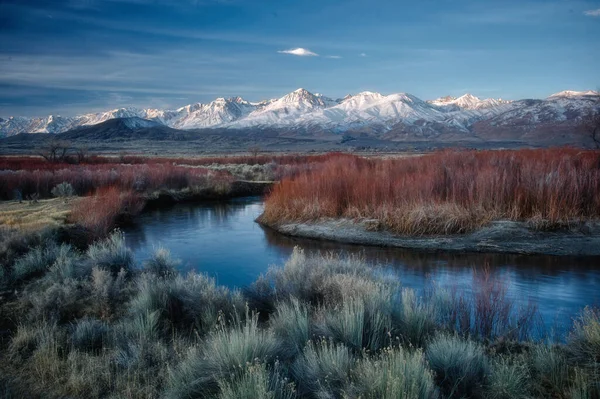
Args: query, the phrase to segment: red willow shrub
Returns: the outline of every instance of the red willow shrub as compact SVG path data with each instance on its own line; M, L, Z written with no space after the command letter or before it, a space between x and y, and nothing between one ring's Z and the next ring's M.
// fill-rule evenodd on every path
M52 188L58 184L65 182L70 183L78 195L82 195L102 187L117 186L123 190L146 191L161 189L180 189L188 187L212 185L219 182L229 182L233 179L227 172L181 166L166 163L162 164L84 164L76 165L32 162L32 164L15 164L24 169L0 169L0 199L12 199L16 190L20 190L23 196L36 193L43 197L50 197Z
M144 200L139 194L132 191L121 191L120 187L112 186L99 189L95 194L83 198L76 202L73 207L69 217L70 221L83 227L96 237L100 237L104 236L115 227L115 225L119 218L125 218L134 216L141 212L145 204Z
M487 151L442 151L417 157L386 159L367 159L356 156L333 156L319 167L283 181L273 189L267 199L261 221L273 225L284 222L316 220L320 218L360 218L377 219L382 226L397 233L413 235L463 233L481 226L492 220L503 219L539 222L545 226L600 216L600 152L561 148L552 149Z
M205 186L212 183L230 183L233 179L228 172L211 170L200 167L216 164L240 164L261 165L272 163L277 165L275 176L294 176L334 157L343 157L339 154L307 155L282 155L232 156L197 158L153 158L138 156L110 157L104 156L91 156L79 164L57 163L48 162L41 157L29 156L5 156L0 158L0 200L12 199L15 195L15 190L20 190L23 196L36 193L43 197L50 197L52 188L63 182L68 182L73 186L77 194L81 195L97 188L116 185L124 189L143 190L155 190L160 188L177 189L194 186Z

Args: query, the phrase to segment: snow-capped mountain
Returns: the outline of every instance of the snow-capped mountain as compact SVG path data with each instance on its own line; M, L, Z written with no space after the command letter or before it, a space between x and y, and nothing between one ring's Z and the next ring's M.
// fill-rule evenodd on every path
M453 110L467 109L470 110L494 107L505 104L509 104L510 101L499 99L481 99L468 93L458 98L454 97L448 96L429 101L429 103L437 106L446 107Z
M600 93L595 91L590 90L588 91L576 91L566 90L553 94L547 98L550 98L548 99L555 98L574 98L583 97L594 96L598 96Z
M561 124L565 129L568 124L578 124L586 115L600 113L599 93L591 91L582 92L566 91L554 94L543 100L528 100L508 101L500 99L481 99L468 93L460 97L442 97L435 100L425 101L406 93L386 95L367 91L335 100L320 94L314 94L304 89L298 89L280 98L256 102L249 102L240 97L219 98L207 104L195 103L173 110L122 108L72 117L50 116L42 118L8 117L0 119L0 137L24 133L61 133L78 127L94 125L117 118L129 118L136 121L145 120L171 128L183 130L213 128L281 128L307 131L316 128L334 133L365 128L379 132L396 132L400 131L468 133L485 126L486 133L495 129L527 126L529 130L538 125Z

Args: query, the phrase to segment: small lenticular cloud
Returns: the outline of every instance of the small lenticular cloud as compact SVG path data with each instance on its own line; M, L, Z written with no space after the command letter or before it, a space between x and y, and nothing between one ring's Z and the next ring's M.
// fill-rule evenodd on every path
M282 50L277 52L279 53L288 54L298 56L318 56L318 54L304 48L294 48L296 49Z
M327 55L329 56L325 56L325 58L336 59L340 59L343 57L336 55Z
M588 10L583 13L587 16L596 17L600 17L600 9L597 9L593 10Z

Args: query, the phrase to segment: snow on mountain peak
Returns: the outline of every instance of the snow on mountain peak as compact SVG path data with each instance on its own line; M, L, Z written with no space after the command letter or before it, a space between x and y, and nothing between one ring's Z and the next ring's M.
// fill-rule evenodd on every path
M250 104L249 102L245 100L241 97L239 96L235 96L237 97L231 97L227 100L238 104L243 104L245 105Z
M459 97L446 96L427 102L433 105L445 108L447 110L460 110L458 109L473 110L495 107L501 105L510 103L509 101L498 99L494 99L490 98L486 99L482 99L469 93L467 93Z
M286 107L292 104L300 108L307 108L320 107L325 106L325 103L321 97L317 96L302 88L299 88L268 105L266 108L271 108L275 109L277 108Z
M97 124L114 118L133 118L126 121L136 127L149 127L160 124L179 129L191 129L221 127L239 128L258 126L303 128L315 126L326 127L338 131L359 126L374 125L388 130L399 124L415 123L418 127L430 123L464 131L473 123L480 120L506 114L517 114L528 104L520 101L513 102L496 99L481 99L469 93L457 98L449 96L426 102L407 93L384 95L376 92L366 91L334 100L319 93L314 94L300 87L280 98L256 102L249 102L240 97L218 98L209 103L194 103L174 110L123 108L71 117L52 115L41 118L12 117L0 119L0 137L23 133L60 133L80 126ZM552 105L556 110L552 117L561 121L570 118L565 112L588 107L588 98L599 93L592 91L583 92L565 91L553 95L540 103Z
M549 99L554 98L569 98L587 96L596 96L600 95L600 93L596 91L591 90L585 91L579 91L565 90L551 95L548 97Z

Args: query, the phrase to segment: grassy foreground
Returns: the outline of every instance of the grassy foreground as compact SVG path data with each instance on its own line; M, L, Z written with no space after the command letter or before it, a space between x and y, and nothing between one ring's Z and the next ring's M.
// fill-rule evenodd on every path
M490 273L477 274L476 294L470 299L455 292L432 287L421 297L400 285L397 279L355 257L309 256L298 248L282 268L273 268L242 293L217 286L210 277L193 273L183 276L175 271L177 263L163 248L139 269L118 231L81 251L48 236L39 238L31 250L0 268L1 301L0 396L8 398L110 397L115 398L417 398L460 397L483 398L597 398L600 393L600 313L591 309L583 310L565 344L532 341L531 335L535 330L535 308L519 309L507 298L505 285Z
M416 235L465 233L483 226L491 221L503 219L526 222L535 229L555 229L590 220L600 220L600 152L563 148L531 150L475 151L446 150L417 157L395 159L365 158L349 155L333 157L319 167L285 179L267 197L261 222L271 225L294 222L315 221L323 218L375 219L380 227L399 234Z

